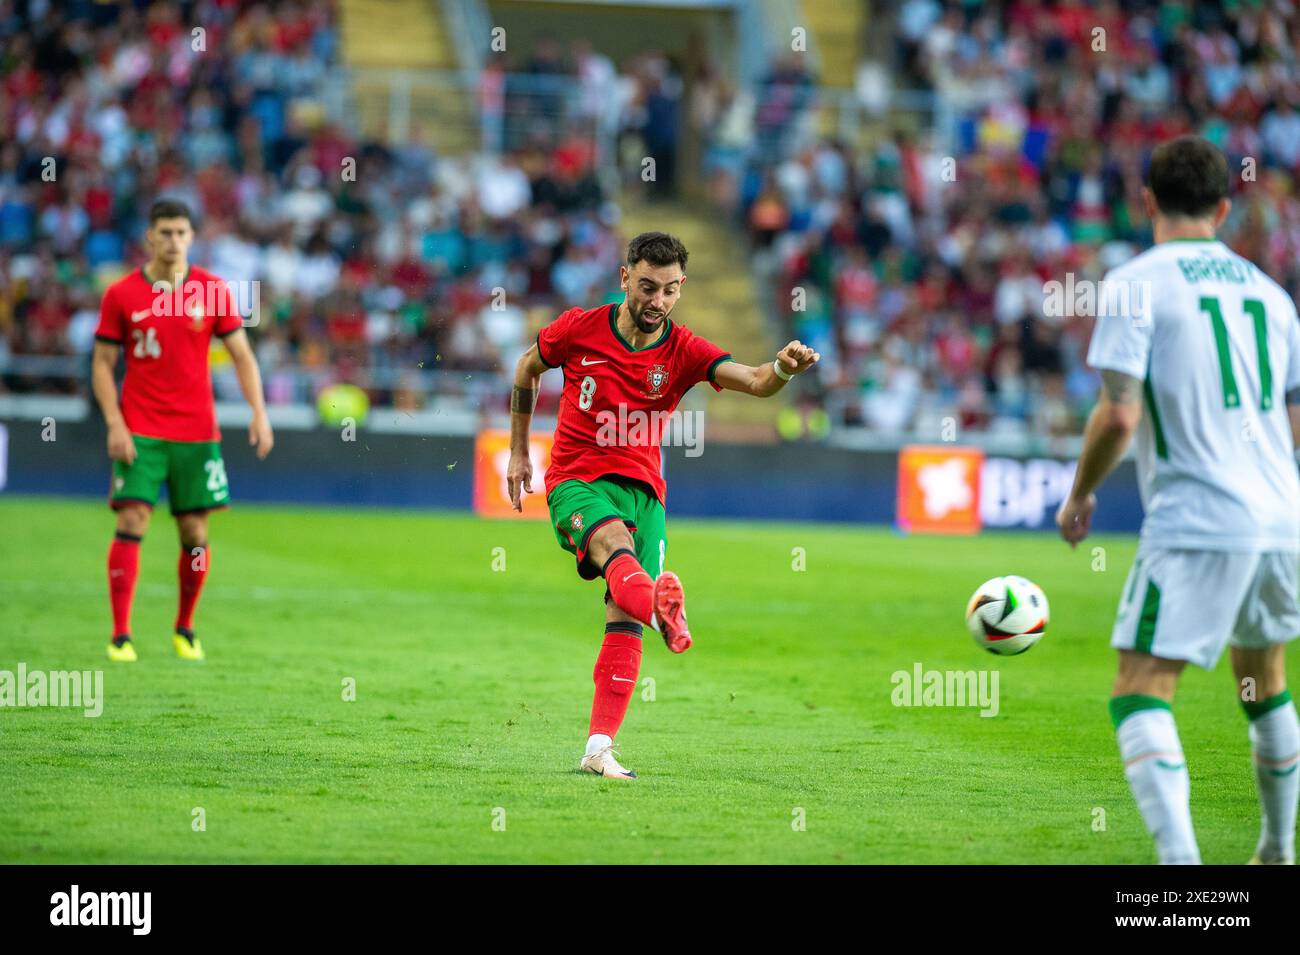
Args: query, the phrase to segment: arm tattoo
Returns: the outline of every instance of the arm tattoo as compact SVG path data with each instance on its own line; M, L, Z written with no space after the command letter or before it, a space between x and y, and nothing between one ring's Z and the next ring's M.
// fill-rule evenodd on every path
M511 413L532 414L535 406L536 396L536 390L531 388L524 388L516 385L511 388Z
M1124 404L1139 401L1141 393L1141 382L1137 378L1110 370L1102 370L1102 375L1104 391L1109 400L1117 404Z
M1286 392L1285 400L1288 405L1300 405L1300 388L1296 388Z

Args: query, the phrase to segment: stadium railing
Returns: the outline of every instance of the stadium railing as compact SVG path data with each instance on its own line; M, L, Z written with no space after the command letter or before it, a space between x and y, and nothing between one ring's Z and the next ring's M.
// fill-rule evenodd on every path
M453 155L468 152L501 153L538 139L551 142L575 134L589 138L597 158L597 171L603 181L614 171L616 124L591 113L584 101L584 89L574 77L563 74L502 73L356 67L338 71L326 100L332 120L359 136L401 146L418 129L439 152Z

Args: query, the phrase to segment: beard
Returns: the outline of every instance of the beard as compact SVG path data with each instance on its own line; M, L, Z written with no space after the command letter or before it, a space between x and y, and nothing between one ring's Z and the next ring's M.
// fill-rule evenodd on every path
M658 329L662 323L666 321L671 310L646 316L646 307L636 308L629 301L629 313L637 329L645 335Z

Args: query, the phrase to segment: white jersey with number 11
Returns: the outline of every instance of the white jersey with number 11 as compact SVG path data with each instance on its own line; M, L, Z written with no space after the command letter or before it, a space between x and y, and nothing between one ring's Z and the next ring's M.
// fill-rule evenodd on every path
M1107 274L1088 356L1089 365L1142 380L1145 408L1136 443L1136 462L1145 515L1142 542L1163 547L1235 551L1294 551L1300 548L1300 484L1285 398L1287 392L1300 386L1300 323L1294 303L1278 284L1217 240L1179 240L1159 244Z

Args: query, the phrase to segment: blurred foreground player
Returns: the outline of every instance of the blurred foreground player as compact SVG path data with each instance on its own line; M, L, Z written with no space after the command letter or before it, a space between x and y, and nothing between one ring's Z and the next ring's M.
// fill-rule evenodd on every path
M1300 481L1294 452L1300 424L1300 325L1294 303L1279 285L1214 237L1230 208L1228 164L1221 152L1206 140L1188 136L1162 144L1152 155L1144 201L1154 229L1155 247L1106 274L1106 302L1145 301L1144 309L1108 308L1098 316L1087 360L1104 378L1099 400L1089 419L1073 490L1057 514L1062 535L1073 546L1087 535L1096 503L1093 493L1119 461L1135 430L1137 468L1145 512L1137 556L1125 585L1111 639L1120 656L1110 709L1128 781L1163 864L1193 864L1201 862L1189 805L1190 777L1171 706L1181 671L1188 662L1211 670L1228 644L1248 727L1263 820L1253 863L1294 863L1300 727L1286 682L1285 644L1300 633L1297 579L1300 556Z
M204 653L193 627L193 616L210 564L208 512L228 507L229 493L216 422L209 359L211 337L221 337L231 357L242 391L254 414L248 433L260 459L272 449L273 437L263 400L260 373L230 289L220 278L186 261L194 235L189 210L183 203L162 199L151 206L146 241L151 257L148 263L111 285L104 294L92 361L93 391L107 424L107 450L113 462L110 505L116 512L116 533L107 557L113 628L107 651L111 660L128 663L138 659L131 638L130 614L138 573L140 545L164 482L180 538L178 607L173 636L174 651L183 659L202 660ZM113 372L121 352L125 352L126 367L120 404Z

